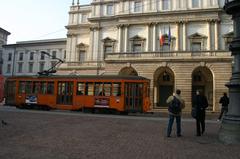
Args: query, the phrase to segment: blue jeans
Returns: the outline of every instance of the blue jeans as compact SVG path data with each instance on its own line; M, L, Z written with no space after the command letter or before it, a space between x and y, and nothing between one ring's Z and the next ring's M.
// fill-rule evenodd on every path
M175 117L176 119L177 132L177 136L181 136L181 116L179 115L180 116L176 116L169 114L169 119L167 131L167 136L170 136L171 135L172 127L174 120Z

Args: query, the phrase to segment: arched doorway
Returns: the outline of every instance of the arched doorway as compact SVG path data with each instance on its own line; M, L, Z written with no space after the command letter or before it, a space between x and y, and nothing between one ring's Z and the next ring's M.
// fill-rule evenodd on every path
M192 99L195 94L196 90L199 90L203 92L203 94L207 97L209 104L208 110L213 110L213 77L212 72L208 69L210 68L204 67L198 67L193 71L192 76Z
M157 108L167 108L168 105L167 105L166 101L169 96L172 95L172 94L174 90L174 75L173 71L170 68L166 67L161 67L157 69L154 74L154 106Z
M126 67L122 68L119 72L119 75L127 75L138 76L138 74L136 70L134 68L130 67Z

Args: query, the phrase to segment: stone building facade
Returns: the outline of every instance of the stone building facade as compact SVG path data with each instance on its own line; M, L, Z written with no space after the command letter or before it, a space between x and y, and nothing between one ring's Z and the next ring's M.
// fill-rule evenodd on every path
M2 46L8 43L7 42L8 35L10 35L10 32L9 32L5 30L0 27L0 74L1 76L2 72L3 56L2 58L3 54L3 50Z
M166 99L177 88L182 90L182 96L186 102L186 112L191 109L192 96L196 89L202 90L207 97L210 105L208 109L211 111L219 111L219 99L223 92L227 92L227 88L225 85L229 80L232 70L232 59L231 54L228 50L228 46L233 36L233 25L230 17L225 14L222 8L224 4L224 0L121 0L93 0L90 5L80 5L79 1L75 1L70 8L69 17L69 23L66 27L68 31L67 35L66 58L66 62L62 64L59 70L62 74L76 73L77 74L99 74L97 75L109 74L139 75L151 79L150 90L152 105L152 110L166 109Z
M66 56L66 39L64 38L62 39L50 39L44 40L24 41L18 42L15 44L11 44L5 45L3 46L4 50L3 57L3 74L5 77L23 75L35 75L42 71L47 70L54 66L59 61L58 59L64 60ZM45 52L49 54L50 55L48 55L41 52Z

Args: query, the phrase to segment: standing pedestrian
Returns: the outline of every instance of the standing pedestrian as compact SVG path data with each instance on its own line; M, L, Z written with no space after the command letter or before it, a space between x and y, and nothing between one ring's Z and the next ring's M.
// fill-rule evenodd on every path
M225 115L228 111L229 97L228 99L227 93L224 93L222 97L220 99L219 104L220 102L222 106L220 116L219 114L218 121L220 121L224 112Z
M169 104L168 108L169 114L169 118L167 132L167 137L171 137L172 126L174 121L174 118L176 118L177 135L179 137L181 137L181 114L182 110L185 106L185 102L184 101L181 97L180 94L181 94L181 90L177 89L176 92L176 94L174 94L171 96L169 96L166 102Z
M206 97L204 96L200 90L197 90L196 93L195 97L193 99L193 107L195 107L196 111L196 128L197 134L195 135L200 136L205 132L205 116L206 112L205 111L208 106L208 102Z

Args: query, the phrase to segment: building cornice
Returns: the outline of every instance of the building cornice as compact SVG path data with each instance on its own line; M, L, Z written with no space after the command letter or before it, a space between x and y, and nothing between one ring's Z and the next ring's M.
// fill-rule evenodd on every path
M193 18L192 14L202 15L201 14L207 15L205 14L211 14L209 13L216 15L213 18L208 16L209 17L203 16L207 19L219 20L219 13L223 12L224 11L220 8L215 8L213 9L207 9L189 10L171 11L160 12L156 12L138 13L130 13L118 15L112 16L93 17L88 18L89 21L91 22L107 20L116 20L134 18L145 17L149 19L153 16L153 17L161 17L164 19L162 20L168 21L168 17L171 16L175 16L179 17L174 19L186 19L182 16L192 17L191 19L196 19L196 16L194 16ZM153 18L155 19L157 18Z

